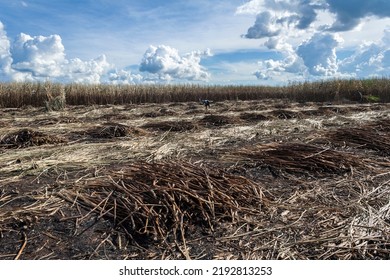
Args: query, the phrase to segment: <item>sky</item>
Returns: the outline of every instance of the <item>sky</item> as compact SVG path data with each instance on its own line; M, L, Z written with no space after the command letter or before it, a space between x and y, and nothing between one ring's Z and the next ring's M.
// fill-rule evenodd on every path
M142 0L67 0L0 0L0 81L49 81L65 83L106 84L169 84L184 83L234 85L283 85L293 82L312 81L339 78L355 78L388 77L390 73L390 0L252 0Z

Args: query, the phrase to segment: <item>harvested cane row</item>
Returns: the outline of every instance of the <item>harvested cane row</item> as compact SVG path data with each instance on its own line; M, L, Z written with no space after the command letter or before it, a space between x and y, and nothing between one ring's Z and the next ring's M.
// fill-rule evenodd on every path
M334 174L342 174L350 171L351 167L358 167L362 165L361 159L351 154L313 145L300 143L272 143L268 144L245 147L225 156L227 159L248 162L254 162L260 165L271 167L280 170L295 174L314 174L318 175L331 173Z
M136 162L126 165L107 168L93 174L85 173L82 177L58 183L56 188L43 188L37 193L25 194L24 207L17 207L16 195L6 191L0 195L0 225L4 239L21 232L21 245L27 244L21 257L34 258L45 258L48 253L55 258L143 258L152 259L171 258L203 259L207 258L224 259L383 259L390 254L389 175L384 169L380 174L357 172L324 180L305 181L293 174L275 178L263 178L260 184L242 176L233 175L221 169L198 163L163 161L159 162ZM5 249L14 253L14 257L20 255L15 247L8 245L0 250L3 255ZM18 219L22 223L20 228L10 227ZM325 151L318 155L318 150L311 150L312 157L323 155ZM291 161L298 155L296 150L294 155L290 154ZM58 253L54 243L62 246ZM97 239L100 235L105 238L101 241ZM35 247L45 248L36 252ZM60 255L66 251L71 255ZM337 162L340 158L335 157L333 161ZM84 241L92 237L89 243ZM71 243L70 247L63 245Z
M182 120L180 121L168 121L154 122L148 123L142 126L143 129L150 129L162 131L183 132L192 130L196 128L197 126L193 122L189 121Z
M117 123L107 123L100 126L97 126L91 129L87 132L87 134L94 138L110 138L123 137L137 135L146 135L147 133L146 131L140 128L133 127Z
M20 148L25 148L33 146L39 146L49 144L57 144L66 143L68 139L56 135L52 135L38 131L30 129L21 129L15 132L12 132L1 137L0 138L0 148L11 148L15 149ZM86 134L93 138L101 139L108 138L113 138L131 136L143 136L149 134L145 129L125 125L117 123L105 123L94 127L90 129L85 132L73 133L78 136L82 134Z
M70 168L66 165L51 166L52 174L46 168L23 175L19 170L13 181L3 181L0 190L0 259L14 258L29 259L103 259L294 259L387 259L390 254L390 163L387 156L389 123L387 119L354 128L348 127L324 133L325 144L315 141L306 144L299 142L260 144L241 143L233 152L226 145L213 150L216 159L208 161L202 158L202 164L183 161L139 162L115 162L116 166L91 166L83 171L84 165ZM129 127L107 122L90 130L90 137L102 138L127 137L137 134ZM21 148L46 142L16 135L1 137L3 147ZM231 170L241 168L240 176ZM350 128L355 134L345 134ZM34 137L43 136L32 131ZM271 170L274 176L263 171ZM254 116L260 121L262 116Z
M29 129L21 129L21 130L8 134L4 136L0 139L0 147L9 148L22 148L32 146L38 146L47 144L51 144L64 143L65 141L64 139L53 135L48 135L44 133L37 131Z
M333 144L342 145L351 145L356 147L360 149L367 149L375 151L379 154L385 156L390 155L390 120L383 119L378 121L370 123L361 127L351 127L347 129L339 129L335 131L330 131L326 136L330 139Z
M73 203L77 202L84 207L97 212L108 219L116 226L122 226L133 239L141 236L152 237L159 240L168 240L173 237L178 239L183 244L192 227L207 232L214 232L219 224L225 222L235 224L239 222L243 223L248 218L260 212L265 203L262 187L248 179L243 177L225 174L220 169L212 169L187 162L171 162L151 163L141 162L125 166L120 170L107 172L104 177L90 179L75 187L63 189L59 195L64 199Z
M223 156L225 159L235 163L235 168L240 167L241 173L261 181L264 184L268 200L267 215L261 219L261 224L251 232L243 233L224 238L222 240L233 240L238 237L246 244L261 243L251 249L256 258L297 259L379 259L388 258L390 251L390 184L389 161L378 162L342 151L300 143L272 143L265 145L257 145L243 148L231 154ZM268 167L274 176L264 175L259 168ZM320 180L326 174L326 179ZM247 170L244 174L241 169Z

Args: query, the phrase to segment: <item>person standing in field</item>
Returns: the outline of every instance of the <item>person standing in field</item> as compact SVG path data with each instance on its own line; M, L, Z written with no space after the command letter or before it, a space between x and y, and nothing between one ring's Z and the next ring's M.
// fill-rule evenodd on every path
M210 101L206 99L204 100L200 99L201 104L205 105L206 110L208 110L208 109L210 106Z

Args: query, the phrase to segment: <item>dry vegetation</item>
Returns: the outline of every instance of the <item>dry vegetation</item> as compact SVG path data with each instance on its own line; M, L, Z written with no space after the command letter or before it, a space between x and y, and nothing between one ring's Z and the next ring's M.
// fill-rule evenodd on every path
M108 104L115 105L150 103L187 102L196 101L200 98L207 98L215 101L242 100L286 99L297 102L331 102L335 103L356 102L364 103L379 102L390 102L390 97L388 93L390 89L390 79L384 78L362 80L336 80L299 83L276 87L266 86L218 86L186 85L124 85L120 86L106 85L55 84L49 83L0 83L0 107L11 108L17 108L25 106L32 106L36 107L45 106L47 110L61 110L65 105L104 105ZM160 112L152 112L157 116Z
M63 91L59 85L51 85L66 101L54 94L47 98L48 85L40 85L42 100L33 99L6 84L1 85L0 132L0 259L388 259L390 254L390 105L386 103L357 103L346 97L348 85L365 89L364 96L380 96L381 101L388 100L387 80L378 80L377 86L370 87L370 81L349 81L295 85L284 88L272 88L275 95L261 98L254 93L267 88L228 88L228 101L220 101L223 93L206 96L214 101L208 111L195 101L214 89L198 87L200 91L180 98L178 87L168 87L166 92L153 97L147 90L162 90L157 87L134 87L134 91L144 89L144 97L161 103L148 103L138 95L138 101L124 100L119 87L111 88L113 96L104 96L109 87L99 86L102 94L94 95L82 91L88 87L69 85ZM301 100L308 91L326 87L321 100ZM18 97L14 100L3 98L8 90ZM38 85L18 84L20 90L33 88ZM334 99L332 87L339 91L343 98ZM258 100L236 100L249 98L255 94Z

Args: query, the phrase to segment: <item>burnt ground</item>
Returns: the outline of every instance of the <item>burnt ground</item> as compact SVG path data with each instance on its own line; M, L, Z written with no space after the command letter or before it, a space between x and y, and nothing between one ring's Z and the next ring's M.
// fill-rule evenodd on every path
M113 106L68 107L62 112L46 112L40 108L0 109L0 259L369 259L388 259L390 255L390 125L388 104L343 104L331 105L312 103L302 104L271 100L259 101L213 103L207 112L198 103L156 104Z

